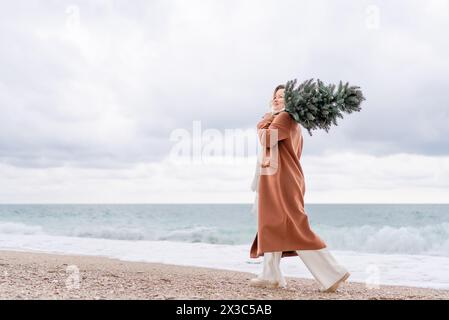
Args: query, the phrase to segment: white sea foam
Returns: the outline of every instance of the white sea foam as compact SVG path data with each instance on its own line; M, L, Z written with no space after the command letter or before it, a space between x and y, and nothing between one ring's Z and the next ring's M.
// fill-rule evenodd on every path
M328 245L338 250L353 251L364 253L371 253L436 255L449 257L449 223L443 223L416 227L371 226L367 225L346 227L322 226L315 228L316 232L323 238ZM240 244L234 239L235 234L225 230L210 226L203 226L181 227L171 230L146 229L135 226L107 225L98 225L82 224L69 228L46 231L43 226L9 222L0 222L0 234L15 234L19 235L42 234L57 236L119 240L179 241L192 243L199 242L214 244ZM251 233L246 236L247 241L251 241L254 235ZM245 238L242 234L239 238Z
M22 235L39 234L43 234L43 231L41 226L28 225L22 223L6 222L0 222L0 234L11 234Z
M226 245L202 243L192 243L168 241L141 241L98 239L58 236L51 236L43 234L20 235L2 233L0 237L0 249L27 251L35 251L64 254L97 255L125 260L208 267L249 272L256 274L261 271L262 258L254 259L249 258L249 251L250 245ZM372 285L372 279L377 279L380 284L390 284L449 289L449 257L427 256L423 255L373 254L334 250L330 249L336 259L348 269L352 275L349 281L365 282ZM281 268L286 276L313 278L302 262L298 257L290 257L282 259Z
M408 226L397 227L389 226L371 226L367 225L347 227L334 227L330 226L321 228L320 233L329 245L340 250L349 250L368 253L409 254L439 255L449 257L449 223L443 223L441 224L425 225L420 227Z

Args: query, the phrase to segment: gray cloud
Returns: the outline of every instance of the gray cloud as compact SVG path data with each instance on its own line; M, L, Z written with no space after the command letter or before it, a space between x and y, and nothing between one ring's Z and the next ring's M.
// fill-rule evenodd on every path
M201 120L204 128L253 128L267 107L267 102L275 85L296 77L300 79L319 78L327 82L342 80L361 85L367 97L361 113L348 116L328 133L316 132L312 138L303 130L307 154L348 151L383 155L401 153L444 155L449 154L448 131L448 99L445 93L449 83L449 42L440 34L449 27L446 1L333 1L132 1L26 1L1 3L0 18L0 161L18 166L40 167L64 165L103 167L125 166L132 162L161 160L170 150L169 132L177 128L191 129L193 120ZM374 4L380 13L379 28L367 28L367 7ZM79 9L79 28L72 8Z

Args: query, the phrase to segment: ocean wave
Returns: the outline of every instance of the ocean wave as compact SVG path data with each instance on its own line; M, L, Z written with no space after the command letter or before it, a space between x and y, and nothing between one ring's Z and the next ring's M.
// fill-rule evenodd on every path
M61 234L61 235L74 237L89 238L109 239L114 240L149 240L147 234L143 230L136 228L117 227L109 226L103 226L99 227L77 228L73 229L65 234Z
M201 242L213 244L233 244L229 242L229 236L223 233L220 233L218 229L214 227L197 226L189 228L174 230L167 233L163 235L159 236L157 240L177 241L188 242Z
M366 225L341 227L326 225L317 225L314 230L326 243L330 249L383 254L415 254L445 256L449 257L449 223L445 223L419 226L409 226L399 227L386 225L382 226ZM230 245L245 245L250 243L254 236L252 229L243 229L238 230L231 227L225 229L213 226L191 226L168 230L160 228L149 228L135 226L92 225L62 226L49 228L44 226L23 224L23 223L2 221L0 225L0 234L13 235L36 235L67 236L71 237L137 241L143 240L158 241L169 241L193 243L225 244Z
M23 235L27 235L44 234L43 230L41 226L27 225L22 223L10 222L0 222L0 234L8 234Z
M39 235L62 236L85 238L107 239L114 240L127 240L136 241L140 240L165 241L172 241L189 242L193 243L200 242L215 244L220 243L233 244L232 235L225 233L214 227L196 226L177 229L169 231L157 230L151 230L134 227L112 226L94 226L96 225L69 227L51 228L51 231L41 226L22 224L24 223L4 222L0 222L0 234L29 235L39 234Z
M340 250L351 250L361 252L375 253L424 254L449 256L449 222L435 225L426 225L418 227L409 227L376 226L366 225L354 227L342 227L320 226L320 232L329 247Z
M225 234L221 233L216 229L218 228L201 226L191 227L168 231L156 230L146 230L135 228L122 228L106 227L102 227L83 229L79 228L63 235L86 238L116 239L117 240L140 240L163 241L174 241L195 243L200 242L214 244L221 243L231 244L234 242Z
M0 234L23 235L39 235L60 236L64 236L86 238L112 239L119 240L147 240L147 237L143 231L133 228L127 228L108 226L104 226L80 227L72 228L68 230L62 229L55 231L49 231L38 225L31 225L13 222L0 222Z

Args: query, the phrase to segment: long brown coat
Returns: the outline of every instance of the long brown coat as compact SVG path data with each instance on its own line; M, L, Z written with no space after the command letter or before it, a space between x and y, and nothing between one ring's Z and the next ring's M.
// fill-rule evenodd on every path
M297 256L296 250L312 250L326 248L325 242L311 230L304 208L305 180L300 163L303 144L303 139L300 125L285 111L277 115L265 114L262 120L257 125L259 140L262 146L262 152L268 156L264 159L269 161L269 167L262 168L258 188L258 231L251 247L250 258L256 258L264 255L264 252L282 251L282 257ZM271 131L275 131L277 136ZM277 156L272 155L277 152Z

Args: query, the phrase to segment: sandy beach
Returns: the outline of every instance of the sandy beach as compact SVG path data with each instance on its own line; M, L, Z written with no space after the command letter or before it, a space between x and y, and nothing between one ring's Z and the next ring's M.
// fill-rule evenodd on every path
M101 257L64 255L29 252L0 251L0 299L7 299L203 299L371 299L449 299L449 291L399 286L381 286L377 289L367 288L364 283L346 282L334 293L321 293L315 280L287 277L288 287L281 289L268 289L254 288L248 285L248 280L256 275L250 273L204 268L137 262L129 262Z

